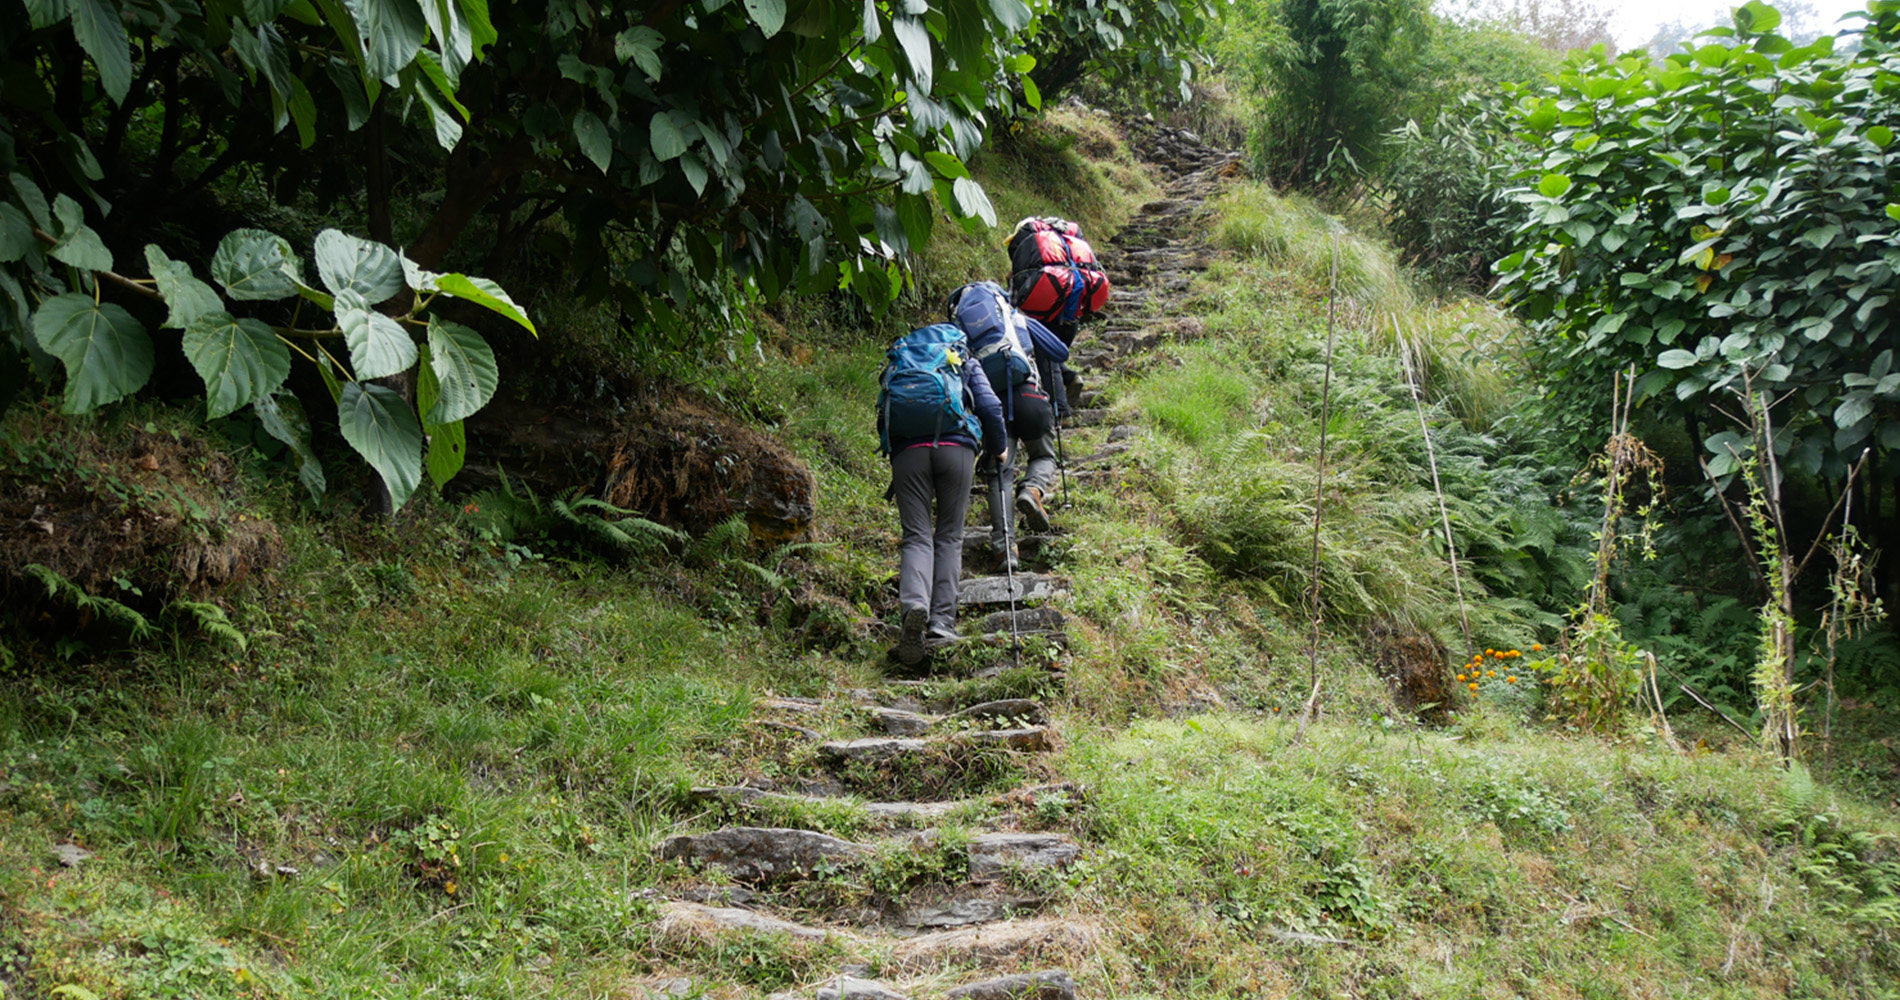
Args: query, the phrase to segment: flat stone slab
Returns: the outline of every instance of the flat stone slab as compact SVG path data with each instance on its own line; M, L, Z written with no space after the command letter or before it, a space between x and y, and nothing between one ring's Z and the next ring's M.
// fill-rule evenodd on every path
M1062 970L1045 970L1032 973L1006 976L969 984L952 989L944 994L945 1000L1077 1000L1077 986L1070 974Z
M815 1000L910 1000L907 996L880 982L861 979L846 975L829 982L809 995ZM771 994L767 1000L804 1000L806 994L798 991L784 991Z
M1018 913L1035 909L1044 903L1043 897L975 892L964 889L947 898L906 900L898 906L893 922L903 927L931 931L980 925L1003 921Z
M1090 427L1107 422L1111 411L1105 408L1090 408L1074 410L1070 416L1070 426L1077 427Z
M1059 610L1052 607L1021 608L1013 613L1007 610L995 612L980 619L975 627L978 633L1009 633L1013 628L1018 635L1048 634L1061 633L1068 619Z
M873 717L878 726L892 736L909 736L918 735L929 731L935 720L917 713L891 708L880 707L872 710Z
M1063 958L1088 954L1095 945L1099 932L1091 925L1055 918L1042 918L949 930L918 936L898 943L891 953L891 966L905 972L918 972L944 966L987 966L1042 957Z
M961 801L942 801L938 802L880 802L866 803L865 811L879 820L885 826L901 828L918 828L937 822L968 803Z
M71 842L62 842L55 845L52 849L52 853L59 864L63 867L73 868L77 867L94 856L91 852Z
M845 762L856 761L878 763L886 762L899 757L922 753L932 745L932 741L921 739L868 737L859 739L827 742L819 745L818 750L821 755L835 762Z
M959 587L958 606L978 606L1042 600L1068 594L1067 582L1059 577L1029 573L1017 573L1012 576L997 576L979 577L962 581Z
M741 908L708 906L689 902L668 902L660 905L659 927L662 933L702 938L710 938L739 933L769 935L784 934L796 940L819 941L835 937L850 940L856 939L836 931L806 926Z
M1080 847L1067 837L1056 834L991 833L979 836L970 841L968 849L969 874L972 879L981 880L994 879L1012 871L1061 868L1073 861L1080 853Z
M790 874L808 874L822 864L848 864L870 851L866 846L812 831L778 828L731 827L704 834L675 836L664 842L659 851L661 858L724 867L736 877L749 880L766 880Z
M959 808L968 804L967 799L935 802L864 802L860 807L876 827L887 829L916 829L935 823ZM722 802L740 807L777 804L794 805L832 803L844 805L850 801L838 796L802 795L777 792L746 786L713 786L692 788L691 795L698 802Z

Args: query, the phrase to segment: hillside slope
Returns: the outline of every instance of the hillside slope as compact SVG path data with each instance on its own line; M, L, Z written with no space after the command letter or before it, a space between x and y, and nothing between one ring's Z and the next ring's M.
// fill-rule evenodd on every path
M1893 813L1715 738L1684 756L1641 727L1605 738L1535 724L1537 642L1566 569L1550 474L1515 452L1498 365L1509 335L1482 306L1418 300L1374 240L1342 236L1335 363L1324 352L1333 269L1327 219L1244 178L1231 157L1170 129L1073 112L984 166L1002 209L1083 215L1117 283L1114 315L1078 343L1090 394L1064 440L1070 472L1053 534L1026 540L1029 574L968 581L970 640L915 677L887 664L894 530L867 410L883 344L787 309L781 350L755 368L708 373L708 387L767 425L818 477L815 541L757 551L737 525L666 553L607 562L546 540L485 535L477 497L422 505L391 527L306 512L281 488L250 498L283 532L285 568L233 609L245 650L191 639L126 655L28 646L0 682L0 996L387 997L909 996L1884 997L1900 975ZM1433 545L1421 409L1463 520L1491 525L1460 589ZM1334 406L1322 566L1325 635L1311 667L1304 599L1321 397ZM925 281L929 294L1001 261L996 247L948 233ZM1313 669L1326 679L1325 712L1300 741L1293 730ZM1492 655L1471 695L1444 676L1458 649ZM1424 727L1393 700L1455 700L1455 716ZM1407 364L1426 370L1427 400L1415 409ZM1396 331L1425 331L1402 362Z

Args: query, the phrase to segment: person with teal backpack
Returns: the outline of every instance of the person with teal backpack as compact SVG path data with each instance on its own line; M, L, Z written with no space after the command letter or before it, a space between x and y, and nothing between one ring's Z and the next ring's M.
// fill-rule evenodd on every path
M1001 405L962 331L952 324L934 324L908 333L893 343L880 376L877 412L881 452L891 459L892 483L887 495L896 502L902 531L899 552L900 636L894 652L900 663L914 665L923 659L927 642L954 640L963 530L979 448L986 459L1001 461L1009 445Z

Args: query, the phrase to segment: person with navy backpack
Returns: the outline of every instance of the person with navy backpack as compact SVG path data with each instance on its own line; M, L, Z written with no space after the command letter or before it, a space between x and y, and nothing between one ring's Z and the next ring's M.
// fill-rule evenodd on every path
M899 549L900 636L893 654L904 665L914 665L924 658L927 641L947 641L958 637L954 625L961 571L963 530L979 449L987 461L1000 462L1009 447L1003 409L964 333L952 324L933 324L900 337L887 353L877 404L881 451L891 459L892 483L887 495L896 502L902 531Z
M1055 421L1068 413L1068 401L1060 370L1069 353L1066 345L1038 321L1013 308L1004 289L993 281L969 283L951 294L948 305L951 319L965 334L992 387L1001 395L1006 427L1011 438L1010 459L988 471L988 497L992 521L991 548L997 570L1013 572L1016 567L1014 516L1018 509L1033 530L1048 531L1051 526L1042 500L1051 491L1057 468Z

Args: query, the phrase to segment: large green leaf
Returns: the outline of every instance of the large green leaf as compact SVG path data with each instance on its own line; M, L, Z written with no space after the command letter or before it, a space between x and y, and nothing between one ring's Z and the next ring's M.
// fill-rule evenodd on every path
M933 73L933 62L929 32L922 18L910 17L894 17L891 22L893 33L900 45L912 72L912 77L918 90L927 93L931 92Z
M416 344L407 332L395 319L375 311L361 295L350 289L336 295L336 315L350 353L351 366L359 379L382 378L408 370L418 359Z
M615 57L623 62L632 60L651 82L659 83L663 72L663 65L658 52L665 38L654 28L639 26L620 33L615 40Z
M654 156L662 162L673 159L684 153L687 147L687 140L683 132L667 111L661 111L654 114L649 125L649 143Z
M786 16L786 0L744 0L744 5L753 22L758 25L765 37L770 38L776 35L783 27Z
M481 336L471 328L431 317L428 338L431 375L440 387L439 398L424 410L426 423L440 425L462 420L474 414L491 399L499 383L499 371L492 351Z
M389 492L393 506L399 508L405 504L420 483L422 472L423 433L417 418L399 394L385 387L353 381L342 385L338 412L339 428L344 438L381 476Z
M38 246L38 239L33 230L33 225L20 208L9 202L0 203L0 262L10 263L28 257L34 253Z
M441 293L475 303L514 321L538 336L538 331L526 314L497 283L489 279L458 274L435 275L434 286Z
M404 273L397 253L384 245L352 236L333 229L325 229L315 239L313 257L320 280L333 293L339 295L347 290L354 292L369 306L380 304L405 289Z
M92 59L99 72L101 84L114 103L122 103L128 93L132 79L130 47L118 5L104 0L68 0L75 39Z
M24 5L29 16L29 24L35 30L50 27L69 16L71 9L70 0L24 0Z
M461 419L444 424L434 423L425 415L438 407L442 388L435 374L433 353L425 344L417 381L417 411L423 416L423 428L427 441L425 467L432 481L440 488L455 476L463 466L466 454L466 429Z
M427 23L416 0L343 0L354 20L363 46L360 54L366 71L371 77L388 81L412 62L427 38Z
M236 229L225 236L213 257L210 267L212 277L223 287L230 298L242 301L271 300L285 298L297 293L297 260L288 242L269 232L252 229Z
M309 492L313 500L320 500L327 487L325 474L311 443L311 425L299 399L289 392L280 392L254 400L253 408L266 432L289 447L297 458L299 479Z
M954 196L960 212L968 218L981 219L986 226L994 228L997 222L994 208L981 186L972 179L965 177L955 179L953 187Z
M613 143L606 126L597 115L585 109L577 110L573 119L573 131L582 152L604 173L608 171L613 159Z
M52 231L57 240L47 253L56 259L76 267L96 271L111 270L112 256L96 232L86 225L83 206L69 196L60 193L52 204L53 222Z
M68 413L85 413L137 391L149 380L155 362L151 341L140 324L123 308L111 303L98 304L88 295L67 293L43 301L33 317L34 334L39 344L63 363L67 376L63 410Z
M185 328L182 341L185 354L206 384L206 406L209 419L224 416L276 391L288 376L292 362L288 349L266 323L252 318L237 319L227 312L219 311L200 315Z

